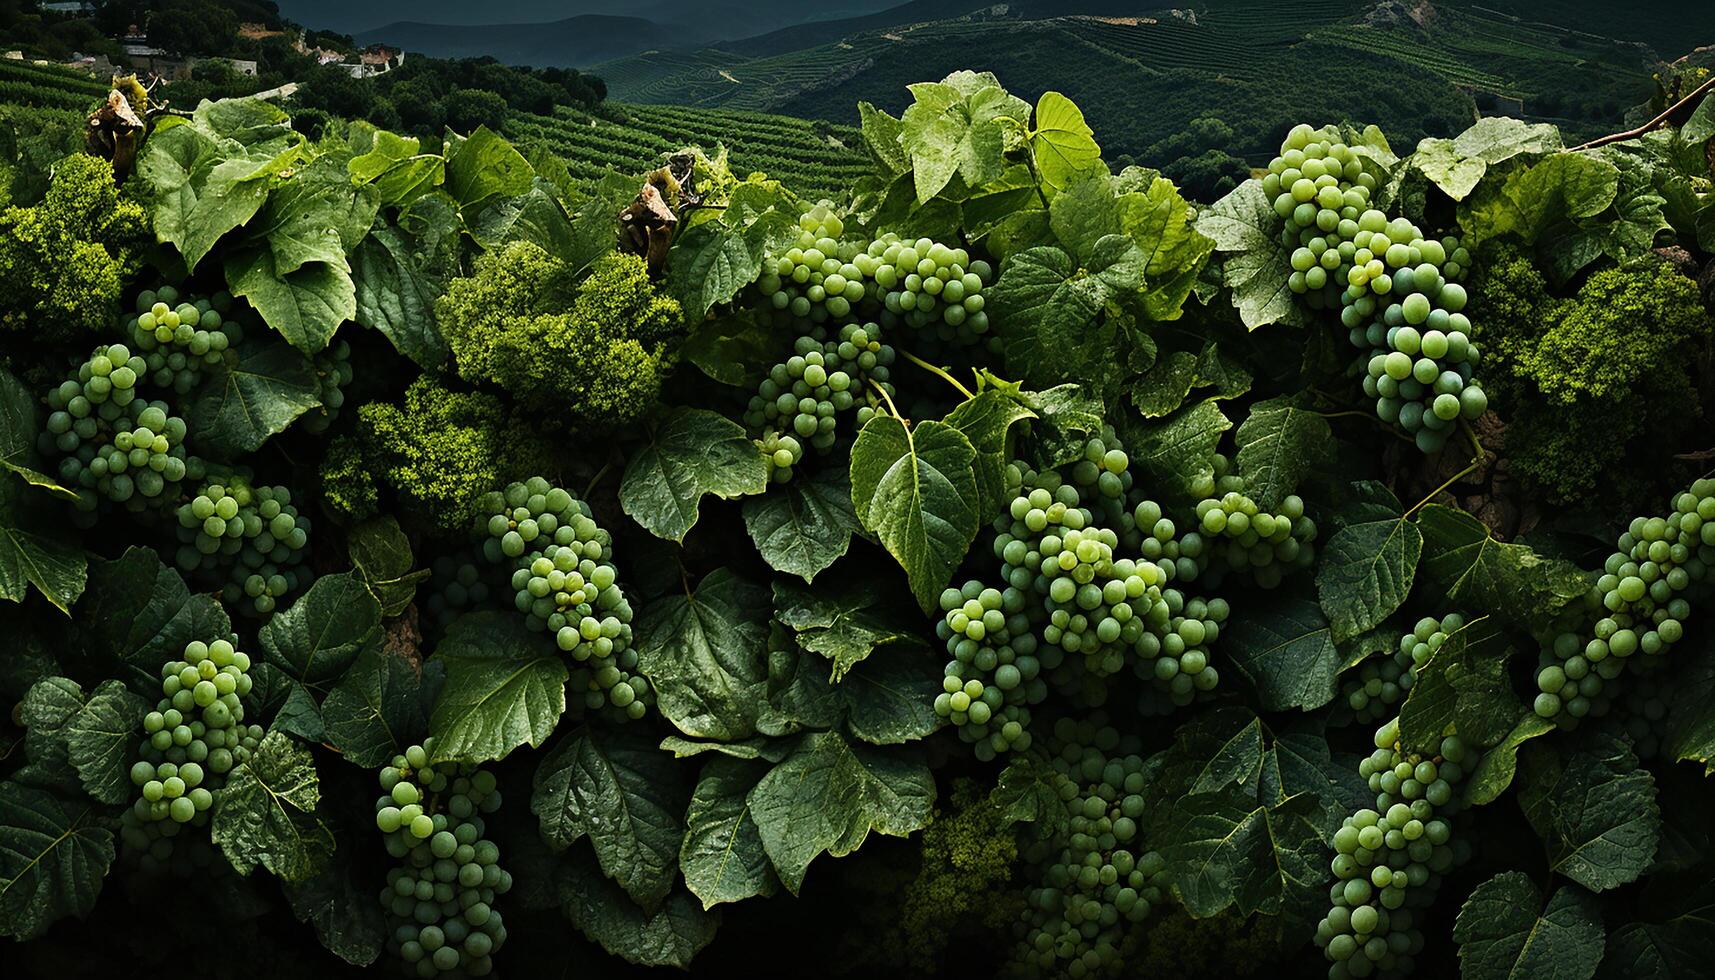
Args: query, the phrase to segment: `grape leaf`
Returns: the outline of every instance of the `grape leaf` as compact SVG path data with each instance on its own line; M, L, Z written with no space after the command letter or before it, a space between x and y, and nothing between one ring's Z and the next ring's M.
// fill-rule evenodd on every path
M522 195L530 189L535 175L527 160L505 139L484 126L480 126L467 137L449 137L446 147L446 189L465 214L472 215L493 198Z
M558 874L558 894L568 920L609 953L641 966L667 966L688 970L695 955L712 941L720 921L719 911L705 911L690 893L676 889L652 912L641 907L601 872L587 848L577 848L565 858Z
M285 881L306 881L324 868L336 849L332 833L316 813L320 799L319 779L311 752L277 730L269 733L248 761L234 769L220 795L211 826L212 837L239 874L248 875L258 864Z
M1706 634L1696 648L1675 654L1675 663L1667 683L1669 710L1663 722L1662 756L1677 761L1690 761L1702 764L1705 775L1715 774L1715 645Z
M355 284L346 263L313 262L288 273L277 270L274 257L266 248L251 244L225 253L224 274L233 295L247 299L266 323L292 346L309 355L324 350L342 323L355 318L357 312Z
M1657 879L1644 892L1649 920L1626 923L1609 936L1598 975L1605 980L1674 980L1703 973L1715 952L1715 890L1705 876L1687 881L1670 877Z
M352 866L342 862L330 862L319 873L301 882L283 882L283 890L298 921L312 925L323 946L344 961L355 966L368 966L378 959L386 943L386 926L381 907L375 900L373 889L352 880Z
M63 499L76 500L79 494L58 484L55 480L39 470L40 460L36 448L38 425L36 396L9 372L0 368L0 469L8 470L22 478L26 484L45 490Z
M283 431L304 413L321 406L319 382L310 359L290 346L270 337L261 341L239 345L237 364L217 370L203 385L192 408L190 421L197 440L197 451L221 458L230 458L259 449L270 437Z
M688 737L726 741L744 738L754 733L757 715L764 707L767 672L765 649L771 606L768 591L723 568L706 575L694 592L650 602L634 628L640 670L655 687L660 713Z
M1259 608L1238 611L1224 633L1221 648L1237 672L1255 688L1261 705L1272 712L1291 709L1312 710L1330 702L1339 691L1338 676L1345 663L1336 646L1329 623L1316 603L1294 598L1279 598Z
M1475 231L1473 244L1514 234L1530 245L1552 228L1566 221L1592 217L1612 205L1619 190L1620 171L1614 164L1593 154L1558 152L1528 166L1510 169L1503 180L1483 185L1480 192L1460 204L1460 226L1469 232Z
M1465 741L1480 748L1502 741L1515 727L1522 708L1505 669L1511 651L1495 617L1482 616L1454 631L1416 672L1416 679L1399 713L1401 740L1409 749L1418 750L1435 745L1450 725L1454 727Z
M1409 161L1455 202L1463 200L1477 187L1491 166L1521 155L1535 156L1558 151L1563 145L1557 128L1549 123L1531 123L1505 116L1484 117L1453 139L1424 138Z
M1193 497L1192 488L1199 480L1212 477L1214 457L1222 435L1232 426L1213 398L1190 404L1159 421L1143 423L1127 419L1120 432L1134 465L1138 467L1146 485L1163 495L1165 501L1190 501Z
M351 529L347 544L348 555L355 571L379 605L384 619L402 615L415 596L418 585L430 577L430 569L412 570L413 558L409 540L392 514L375 517Z
M1505 980L1522 976L1552 978L1559 980L1589 980L1595 973L1605 945L1601 911L1593 895L1574 884L1561 887L1546 899L1527 874L1511 870L1477 886L1460 910L1452 935L1460 945L1461 976L1467 980Z
M1544 842L1551 870L1598 892L1629 883L1648 870L1659 842L1661 824L1654 780L1649 771L1639 768L1636 756L1626 742L1609 735L1590 734L1577 745L1566 750L1544 742L1533 743L1522 751L1519 801L1530 824Z
M662 424L649 430L645 444L634 453L626 467L618 495L625 512L656 536L681 542L697 521L700 502L709 493L725 499L764 492L769 486L769 464L761 449L739 425L707 409L679 408Z
M798 238L797 209L776 182L753 182L740 183L730 194L727 205L717 218L695 224L680 233L673 247L666 288L680 303L689 321L699 322L713 306L731 301L741 290L757 280L765 257L777 253Z
M439 275L415 254L404 232L391 224L378 224L350 256L355 293L356 323L382 333L399 352L426 369L438 367L446 361L449 349L434 319L434 300L444 291Z
M957 173L967 186L976 187L999 177L1004 170L1006 119L1022 125L1029 118L1030 104L1007 93L990 73L958 72L937 83L917 83L909 86L915 101L901 116L900 144L911 158L917 200L927 202L942 192Z
M929 609L966 554L979 528L978 502L979 490L974 472L975 450L962 432L940 421L925 421L912 428L893 416L878 415L864 426L851 450L851 479L854 510L863 526L874 533L906 572L913 593L924 610Z
M903 837L929 824L935 792L934 781L927 767L886 751L852 743L837 733L823 732L805 736L795 751L759 781L747 798L765 850L782 882L795 896L801 888L808 865L822 852L840 858L855 851L871 832Z
M323 701L320 712L325 728L325 739L352 764L371 768L380 766L412 744L426 726L420 699L421 679L408 659L374 644L364 649Z
M151 697L159 697L160 667L166 661L179 658L190 641L200 639L205 642L232 634L231 621L218 602L208 595L193 595L179 574L162 563L155 550L131 546L117 560L93 562L89 568L89 585L78 604L79 616L87 621L104 623L104 628L86 637L93 653L124 663L129 669L128 681L133 690Z
M282 125L272 137L246 144L222 137L195 123L164 128L147 141L137 159L135 194L148 210L158 241L174 244L183 257L187 268L192 271L226 233L246 224L260 210L270 194L271 179L292 167L302 158L305 140Z
M1499 542L1477 518L1453 508L1431 503L1422 509L1418 521L1424 540L1421 570L1434 602L1444 608L1489 610L1525 628L1549 622L1562 607L1588 593L1590 575L1569 562L1541 557L1526 545Z
M1030 136L1030 146L1042 184L1052 199L1053 195L1080 179L1094 173L1107 173L1101 158L1101 150L1083 114L1073 101L1058 92L1047 91L1039 98L1035 110L1034 128Z
M128 803L135 788L129 776L130 765L134 760L143 718L149 707L148 703L125 688L122 682L110 679L97 687L78 711L67 720L64 731L69 762L77 772L85 790L97 801L113 805Z
M83 917L92 911L116 852L114 835L96 809L84 804L64 804L51 793L9 779L0 783L0 934L23 942L43 935L53 923L69 915Z
M1306 395L1296 394L1281 396L1254 404L1235 434L1237 471L1246 478L1248 493L1260 508L1272 512L1278 509L1285 497L1295 492L1301 481L1309 474L1332 467L1336 451L1332 431L1326 419L1308 408Z
M379 640L382 610L357 573L342 572L316 578L309 591L267 621L259 630L258 639L267 659L300 683L313 686L329 683L343 674L363 649Z
M746 797L770 768L764 763L717 756L704 765L685 816L686 828L678 859L687 887L702 903L705 909L724 903L773 894L778 885Z
M690 793L682 766L657 749L654 739L644 733L584 728L566 737L544 758L535 773L531 809L539 821L542 835L549 845L561 851L587 836L603 871L644 909L656 909L672 889L678 873L678 857L685 830L682 818Z
M1257 913L1303 918L1324 893L1325 853L1321 807L1315 795L1303 793L1275 806L1264 806L1239 788L1229 788L1214 792L1193 794L1172 803L1167 814L1159 819L1152 843L1165 860L1174 892L1192 915L1203 919L1231 906L1244 916Z
M1493 802L1512 784L1517 768L1519 748L1527 741L1555 730L1555 723L1536 715L1532 710L1523 710L1512 730L1498 743L1482 754L1473 770L1465 791L1467 805L1478 806Z
M862 136L873 160L890 175L897 176L906 172L910 167L910 161L900 144L901 121L866 101L859 101L858 106Z
M274 268L279 275L288 275L312 263L344 267L347 253L367 234L379 210L380 192L374 187L353 183L340 154L327 154L291 171L291 176L273 188L262 210L246 225L244 238L253 243L264 243L272 255Z
M1016 254L1006 265L999 280L986 292L1005 347L1008 369L1031 384L1048 385L1077 378L1081 372L1112 361L1116 328L1112 318L1101 317L1110 305L1136 296L1144 286L1148 257L1125 235L1113 234L1098 239L1082 262L1055 246L1037 246Z
M773 589L776 620L794 630L799 646L828 658L833 664L833 681L838 682L854 666L879 649L902 645L913 649L925 646L919 632L921 618L901 612L902 606L878 581L866 576L854 576L830 588L813 589L776 579Z
M503 758L519 745L541 746L566 708L565 686L570 674L565 662L540 635L531 633L516 614L496 612L469 613L453 623L430 662L441 664L447 676L432 714L430 728L436 737L435 760L478 762Z
M55 607L67 613L85 589L88 570L87 556L83 550L58 538L40 535L24 530L24 526L40 526L37 522L16 511L15 498L22 488L9 481L0 485L0 599L21 603L26 599L29 587L33 586Z
M1256 179L1246 181L1201 213L1195 230L1212 240L1222 257L1219 265L1222 283L1231 290L1231 302L1250 331L1276 322L1301 327L1309 323L1288 283L1290 249L1280 243L1278 234L1282 221Z
M1005 468L1013 458L1011 433L1018 422L1037 418L1036 414L1003 391L990 388L961 403L948 413L944 421L964 434L975 451L974 469L979 494L978 519L985 522L999 514L1007 499Z
M1356 485L1358 500L1339 515L1340 527L1324 546L1316 581L1319 601L1330 622L1336 642L1344 642L1378 626L1402 604L1410 593L1422 547L1422 534L1415 525L1404 518L1398 499L1380 483L1367 482Z
M830 466L799 476L780 487L744 500L742 510L746 528L762 559L775 570L802 577L808 583L849 550L852 535L862 530L853 509L848 471Z

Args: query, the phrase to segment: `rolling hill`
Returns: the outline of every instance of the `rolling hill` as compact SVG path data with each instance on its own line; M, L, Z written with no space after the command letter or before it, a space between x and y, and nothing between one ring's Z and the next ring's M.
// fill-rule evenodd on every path
M396 22L354 36L359 43L383 43L436 57L457 58L491 56L504 63L515 65L583 68L597 62L662 47L693 46L716 39L712 33L698 33L706 28L665 25L645 18L596 14L586 14L548 23L477 25Z

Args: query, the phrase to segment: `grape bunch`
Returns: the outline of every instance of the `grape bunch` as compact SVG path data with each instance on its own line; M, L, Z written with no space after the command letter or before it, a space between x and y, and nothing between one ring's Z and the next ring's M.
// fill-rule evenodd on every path
M1400 745L1397 717L1376 730L1374 753L1360 762L1359 772L1377 795L1375 808L1363 808L1345 819L1334 835L1332 869L1337 880L1330 890L1330 909L1318 925L1314 940L1330 961L1329 980L1374 976L1395 977L1411 973L1413 957L1422 951L1424 939L1415 919L1431 902L1440 878L1468 855L1468 845L1454 840L1450 819L1459 806L1455 788L1477 761L1456 735L1442 737L1431 753L1406 753Z
M632 635L633 610L617 582L610 535L595 522L590 506L538 476L486 495L478 506L482 553L491 562L509 568L515 606L531 629L551 633L558 648L577 662L572 683L585 692L586 707L594 711L610 704L632 719L643 718L654 692L637 669L638 658Z
M1039 885L1027 891L1027 909L1019 924L1014 966L1024 976L1100 977L1117 975L1123 966L1121 951L1127 927L1143 920L1166 898L1165 864L1159 854L1145 849L1139 830L1144 812L1145 765L1138 742L1092 720L1079 723L1064 718L1055 724L1053 735L1059 746L1051 761L1058 794L1067 809L1063 830L1026 846L1021 853Z
M1316 307L1337 308L1352 345L1363 352L1364 392L1375 400L1377 417L1412 434L1419 449L1427 454L1441 450L1461 419L1472 420L1486 412L1487 398L1473 374L1480 358L1464 308L1469 297L1457 280L1470 268L1470 255L1456 238L1431 239L1405 217L1392 218L1370 205L1377 182L1359 150L1340 141L1334 133L1300 124L1290 131L1261 184L1284 223L1281 242L1290 250L1288 285Z
M184 420L171 414L167 404L140 397L139 382L147 368L145 360L120 343L98 347L72 377L50 391L47 398L50 413L38 446L45 456L61 456L56 472L63 483L80 492L78 508L93 512L100 497L124 505L135 512L176 498L180 483L201 473L201 463L186 452L187 427Z
M477 548L470 548L453 555L443 555L433 562L428 586L424 591L423 609L431 619L444 626L464 612L485 605L497 592L480 561L482 557Z
M493 773L469 764L429 763L433 739L411 746L379 771L382 794L376 801L376 826L384 836L386 849L401 865L389 870L379 901L390 918L389 950L401 960L407 973L426 978L443 975L484 976L493 972L493 955L504 945L507 934L495 901L511 888L511 875L498 865L499 848L486 837L486 815L497 811L502 800Z
M136 304L137 315L127 322L126 335L145 360L145 375L152 387L184 396L195 389L207 371L235 360L237 345L243 340L243 329L237 321L227 318L233 308L233 296L223 291L211 297L182 301L179 290L169 284L139 293Z
M1587 715L1600 712L1607 700L1606 683L1621 675L1634 654L1649 663L1667 652L1683 635L1693 590L1701 591L1715 557L1715 479L1700 479L1674 499L1668 517L1635 518L1620 536L1588 598L1592 624L1558 634L1542 652L1537 679L1539 692L1533 704L1536 714L1568 728Z
M800 320L822 323L851 316L888 317L888 327L898 322L916 331L931 331L941 341L975 344L990 334L983 289L994 280L994 270L988 262L972 258L967 250L923 238L907 241L891 233L867 242L845 238L845 224L825 202L800 215L798 239L785 253L766 258L757 285L760 294L776 310Z
M1422 617L1411 632L1403 634L1396 650L1389 656L1365 660L1355 677L1348 678L1342 686L1342 698L1357 722L1368 724L1388 716L1396 705L1405 699L1413 684L1416 673L1452 634L1463 628L1465 619L1458 613L1451 613L1439 620L1432 617Z
M1003 590L987 587L979 580L970 580L961 589L946 589L939 600L943 615L935 628L952 658L944 669L943 692L933 701L936 713L954 724L962 740L975 744L978 757L987 760L1002 752L1027 750L1030 746L1029 705L1040 703L1048 693L1041 670L1058 666L1064 654L1057 648L1041 651L1034 627L1025 611L1026 593L1010 586Z
M344 389L353 379L353 368L350 362L351 348L347 341L339 339L311 359L317 378L321 408L303 415L302 425L305 431L314 434L325 433L337 418L344 401Z
M312 572L304 565L311 521L293 505L290 491L284 486L253 487L243 474L232 474L226 482L203 485L195 498L177 508L179 546L176 559L180 569L221 583L223 602L263 616L272 613L281 599L308 586Z
M870 389L872 384L891 394L890 368L895 356L893 348L882 342L882 328L875 323L843 325L832 340L823 326L813 326L795 342L793 357L773 367L750 401L743 420L768 458L771 478L776 482L789 482L808 447L822 455L830 451L836 442L838 415L857 407L860 427L869 418L877 397Z
M227 638L211 642L193 641L186 646L183 659L166 663L161 670L161 700L142 722L145 736L138 749L139 760L130 769L130 779L140 794L123 816L122 834L128 846L145 857L145 866L154 870L168 865L175 854L173 845L182 825L206 825L228 773L248 760L264 736L260 726L245 725L242 699L252 691L251 660Z
M1181 541L1181 552L1196 562L1199 577L1217 585L1226 574L1249 573L1258 586L1274 589L1288 573L1310 570L1314 566L1317 525L1306 515L1304 501L1295 494L1284 497L1276 514L1263 511L1247 493L1247 483L1224 454L1215 454L1213 482L1197 489L1207 491L1194 508L1197 538L1189 534Z

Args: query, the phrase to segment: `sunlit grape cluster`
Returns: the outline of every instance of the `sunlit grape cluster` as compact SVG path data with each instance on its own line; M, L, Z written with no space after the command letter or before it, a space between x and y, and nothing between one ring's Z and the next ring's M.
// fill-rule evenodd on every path
M200 489L197 496L177 509L177 530L180 546L175 557L180 568L220 582L224 602L233 607L264 616L273 612L284 598L308 587L312 573L305 563L311 521L293 505L290 491L285 486L252 486L245 475L234 473L223 482L211 482Z
M136 303L136 315L126 323L127 338L143 357L146 365L145 376L153 387L183 395L193 392L208 370L232 362L244 331L238 322L230 318L234 298L224 291L207 298L183 299L177 287L166 285L139 293Z
M959 589L946 589L939 600L943 615L935 628L952 658L944 670L943 691L933 703L937 714L952 721L963 740L977 744L978 757L991 758L997 753L1029 749L1029 705L1042 702L1047 693L1037 635L1025 610L1027 594L1010 586L1001 591L973 579ZM1063 654L1057 648L1047 653L1048 667L1058 666Z
M48 392L49 415L38 445L44 455L60 457L56 473L67 486L79 492L79 509L93 511L101 497L136 511L174 499L181 482L200 473L202 464L186 452L187 427L184 420L171 414L167 404L140 397L139 382L147 367L144 359L121 344L99 346L70 379Z
M501 796L493 773L469 764L445 762L430 765L434 739L410 746L379 771L382 794L376 801L376 826L383 835L387 852L401 864L389 870L379 901L391 920L387 946L409 974L425 978L441 976L485 976L493 973L493 955L504 945L507 933L495 901L511 889L512 878L499 864L499 847L486 837L486 817L500 808Z
M843 325L832 339L824 326L812 326L796 341L793 356L772 368L751 399L743 420L768 459L772 481L789 482L807 447L825 455L836 444L838 417L856 408L860 427L869 417L878 396L872 386L892 395L890 368L896 355L892 347L882 342L882 328L875 323Z
M610 704L632 719L642 718L654 694L647 681L637 670L637 654L632 639L633 609L617 582L610 535L596 523L589 505L538 476L486 495L479 504L479 530L482 551L487 560L510 570L515 605L531 629L548 632L562 652L568 653L578 665L573 677L574 689L584 690L586 706L593 711Z
M1063 718L1054 726L1052 764L1056 790L1067 811L1063 831L1024 846L1021 854L1038 884L1027 891L1027 909L1017 929L1018 939L1013 966L1019 975L1047 977L1098 977L1118 975L1123 966L1121 948L1127 926L1143 921L1166 896L1165 863L1157 852L1146 850L1139 831L1144 815L1145 764L1138 740L1089 720L1079 723Z
M983 340L990 331L983 290L994 278L993 268L986 261L972 258L967 250L921 238L907 242L891 232L868 242L845 238L845 222L824 202L800 216L798 240L784 253L766 258L757 287L772 308L817 323L854 316L874 318L884 316L915 331L931 331L939 340L969 344Z
M252 690L251 659L226 638L210 642L194 641L185 646L184 659L167 662L161 670L161 700L143 719L144 740L138 746L138 760L130 768L130 778L139 795L123 816L121 832L129 848L145 857L145 867L157 871L186 856L176 853L174 843L183 825L206 826L228 774L251 757L264 734L260 726L245 725L243 700Z
M1476 760L1458 737L1442 737L1432 752L1405 753L1399 742L1399 724L1396 718L1377 729L1374 753L1360 762L1359 773L1377 795L1376 807L1361 809L1345 819L1333 839L1335 855L1331 866L1336 882L1330 890L1330 910L1318 925L1314 940L1330 961L1329 980L1375 976L1396 977L1411 973L1413 958L1421 952L1424 940L1416 918L1432 901L1440 878L1468 855L1469 847L1454 839L1450 819L1458 807L1457 787Z
M1606 706L1606 683L1621 675L1634 655L1651 661L1667 652L1683 635L1693 596L1702 588L1715 557L1715 480L1701 479L1673 499L1673 510L1667 517L1635 518L1620 536L1588 598L1590 625L1557 635L1542 653L1537 679L1539 692L1533 704L1536 714L1566 727Z
M1316 307L1337 308L1352 345L1363 352L1365 394L1374 399L1378 417L1411 433L1423 453L1439 452L1462 419L1472 420L1486 412L1487 400L1473 373L1480 359L1464 309L1468 296L1457 280L1470 269L1470 255L1456 238L1431 239L1405 217L1392 218L1370 205L1377 182L1361 151L1340 141L1335 133L1301 124L1291 130L1261 184L1283 222L1282 244L1290 250L1288 285Z

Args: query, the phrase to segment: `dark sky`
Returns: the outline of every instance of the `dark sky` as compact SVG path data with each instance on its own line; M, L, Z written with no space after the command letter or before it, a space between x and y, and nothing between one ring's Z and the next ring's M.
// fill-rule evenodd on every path
M277 0L284 16L309 27L352 33L399 21L459 24L527 23L553 21L585 13L616 14L670 20L680 11L693 18L700 5L698 0L488 0L479 4L465 0ZM782 3L777 0L761 0L754 5L758 13L757 30L740 30L734 36L762 33L791 21L781 21L797 8L801 19L828 19L882 10L903 0L821 0L807 4ZM727 0L719 5L728 8L739 5Z

